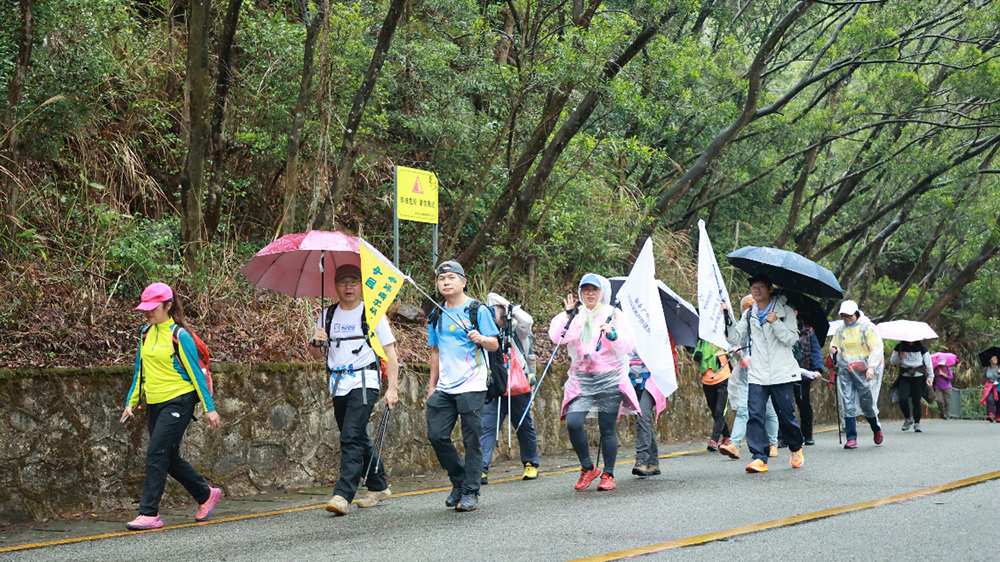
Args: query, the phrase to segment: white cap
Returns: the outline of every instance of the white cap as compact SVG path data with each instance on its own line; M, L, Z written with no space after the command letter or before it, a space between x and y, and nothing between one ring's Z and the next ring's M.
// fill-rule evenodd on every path
M938 365L941 366L946 364L946 358L942 356L938 358Z
M839 314L844 315L856 315L859 309L857 303L852 300L847 300L842 303L840 307Z

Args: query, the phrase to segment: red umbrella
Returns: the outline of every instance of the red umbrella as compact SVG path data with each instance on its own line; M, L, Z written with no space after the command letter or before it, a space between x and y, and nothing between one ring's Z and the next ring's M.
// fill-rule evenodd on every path
M359 239L340 232L313 231L286 235L276 240L258 252L240 271L255 286L274 290L293 297L308 296L324 297L326 293L335 294L334 272L340 265L351 264L360 267ZM332 275L325 276L327 268Z

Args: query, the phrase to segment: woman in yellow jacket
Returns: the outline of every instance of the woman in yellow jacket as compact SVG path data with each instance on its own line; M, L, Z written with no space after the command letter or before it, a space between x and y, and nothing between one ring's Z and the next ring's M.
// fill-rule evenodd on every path
M221 496L221 489L210 487L199 473L180 456L179 448L182 437L193 415L195 404L200 401L204 405L206 422L214 429L219 426L219 420L205 376L200 366L194 340L185 325L183 312L170 287L162 283L153 283L142 292L142 303L135 308L142 311L149 325L143 330L141 343L136 357L134 378L121 419L122 423L133 417L133 408L138 405L142 393L146 395L149 439L146 460L146 480L140 503L139 516L126 525L129 530L155 529L164 526L157 511L169 473L200 503L196 521L204 521L210 517ZM178 339L175 353L174 337Z

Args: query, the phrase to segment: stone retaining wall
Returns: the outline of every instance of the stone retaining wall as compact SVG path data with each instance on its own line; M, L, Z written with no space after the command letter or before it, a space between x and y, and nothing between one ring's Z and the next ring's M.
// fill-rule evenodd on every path
M131 368L72 369L0 372L0 525L54 516L121 508L135 509L143 485L146 436L144 414L123 428L118 422L131 380ZM209 429L202 419L191 424L182 445L182 454L215 485L221 485L228 497L252 495L265 490L322 486L336 481L339 465L339 438L323 371L316 365L291 364L213 365L216 402L223 424L217 432ZM424 408L428 378L427 365L409 365L400 378L400 406L394 409L383 454L391 476L409 475L440 468L427 441ZM668 399L667 409L658 421L658 441L707 440L711 425L700 383L690 363L681 358L681 388ZM570 448L565 425L558 418L566 367L553 366L532 409L541 454L566 453ZM825 385L813 383L813 400L818 424L835 422L832 393ZM623 459L633 452L635 418L627 417L618 426ZM163 501L169 504L191 499L171 478ZM497 459L510 458L505 444L501 445ZM377 424L383 410L377 406L372 419ZM597 441L596 425L590 429L593 444ZM899 409L884 406L882 411L891 414Z

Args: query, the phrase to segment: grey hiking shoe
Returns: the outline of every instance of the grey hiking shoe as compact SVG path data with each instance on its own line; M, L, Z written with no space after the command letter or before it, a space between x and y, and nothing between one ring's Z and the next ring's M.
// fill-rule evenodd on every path
M446 507L450 508L454 508L459 505L459 503L462 498L462 492L461 488L453 488L445 502Z
M923 431L921 430L920 426L920 423L918 422L914 424L913 429L915 433L919 433Z
M462 494L460 501L455 510L464 512L478 510L478 503L479 495L474 493L472 494Z
M386 490L376 491L368 491L366 495L357 501L357 506L360 508L368 508L375 507L380 501L385 501L391 497L391 492L389 488L384 489Z
M902 431L908 431L912 425L913 424L913 420L911 418L907 418L903 423L902 427Z

